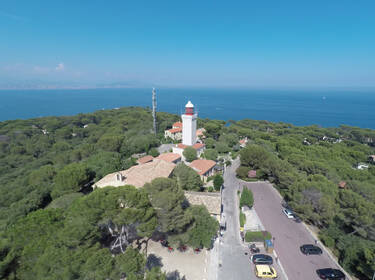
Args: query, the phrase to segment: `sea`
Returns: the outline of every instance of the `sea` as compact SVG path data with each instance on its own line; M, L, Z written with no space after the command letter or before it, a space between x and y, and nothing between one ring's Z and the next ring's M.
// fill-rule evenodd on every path
M201 118L205 118L225 120L233 120L250 119L289 123L297 126L316 125L323 127L337 127L341 125L347 125L375 129L375 90L295 90L235 89L162 88L156 89L157 95L157 111L181 114L187 101L191 100ZM102 89L62 89L44 90L0 90L0 121L33 118L49 116L66 116L106 109L111 109L129 106L152 107L152 88L120 88Z

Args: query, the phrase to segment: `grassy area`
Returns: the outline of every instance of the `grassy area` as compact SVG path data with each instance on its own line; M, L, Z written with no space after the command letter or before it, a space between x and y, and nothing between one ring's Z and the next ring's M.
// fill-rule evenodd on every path
M246 222L246 216L241 210L240 212L240 226L243 227L244 227L244 225Z
M245 234L245 241L248 242L263 242L264 240L268 240L272 239L272 235L267 231L257 231L253 232L247 231Z

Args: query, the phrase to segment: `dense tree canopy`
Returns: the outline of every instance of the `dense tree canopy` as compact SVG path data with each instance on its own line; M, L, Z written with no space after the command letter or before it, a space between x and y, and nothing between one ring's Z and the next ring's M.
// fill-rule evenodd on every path
M197 191L201 190L203 184L200 177L195 170L183 163L179 163L175 168L173 172L173 176L175 177L180 188L184 190L190 190Z
M0 122L0 278L11 279L30 279L30 274L39 279L89 279L117 278L122 273L127 273L129 279L164 279L157 267L152 272L145 269L143 255L129 247L125 253L113 258L108 248L108 222L118 226L124 225L134 230L134 238L148 238L155 228L171 233L168 239L194 246L207 246L215 227L213 222L204 222L211 225L201 237L194 229L202 224L193 207L185 205L182 188L196 187L198 183L190 171L186 172L187 184L181 184L176 177L158 182L142 191L129 187L126 191L119 189L97 190L89 194L89 185L109 173L128 168L136 163L135 156L140 153L156 154L155 149L164 139L163 131L180 118L176 115L157 113L159 134L152 134L152 115L149 109L129 107L116 110L102 110L89 114L81 114L69 117L50 117ZM360 279L371 279L375 266L374 260L375 250L375 165L368 162L368 157L375 154L375 130L344 126L336 128L298 127L290 124L248 120L226 122L214 120L198 119L199 127L205 127L206 158L214 158L218 152L223 159L229 151L233 159L237 156L238 140L247 137L249 143L240 153L241 165L236 174L245 179L250 169L256 169L258 179L267 179L278 188L288 204L307 222L319 227L321 240L336 253L341 264ZM356 168L359 163L368 163L371 167L361 170ZM346 183L342 189L337 186L342 181ZM203 218L208 216L198 211Z
M196 159L197 159L197 151L192 147L188 147L186 148L185 148L183 152L183 156L185 157L186 161L191 162Z

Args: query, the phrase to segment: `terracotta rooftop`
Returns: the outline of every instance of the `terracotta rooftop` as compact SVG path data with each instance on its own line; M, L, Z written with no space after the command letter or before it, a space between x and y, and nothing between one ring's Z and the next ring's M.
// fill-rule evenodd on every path
M171 126L174 128L182 128L183 125L182 122L176 122Z
M339 187L344 189L345 187L346 189L346 182L344 181L340 181L339 183Z
M173 162L179 159L181 159L181 155L180 155L176 153L165 153L161 154L156 158L162 160L169 162Z
M142 157L137 160L138 165L139 164L143 164L151 161L155 158L153 156L149 155Z
M191 147L192 147L197 150L198 150L204 147L206 145L201 143L197 143L192 146ZM188 147L190 146L188 146L181 143L180 142L177 146L179 148L184 149Z
M199 175L203 175L204 174L211 169L216 166L216 162L212 160L201 159L197 159L197 160L192 161L190 165L189 166L197 171Z
M257 170L250 170L248 173L248 177L251 178L255 178L257 176L256 171Z
M219 215L220 215L221 211L221 200L220 193L195 192L185 191L185 196L188 202L192 205L202 205L206 206L207 209L210 214Z
M136 187L143 187L145 183L149 183L156 178L162 177L166 178L170 176L175 166L175 164L163 160L155 159L151 162L146 163L139 165L133 166L129 169L112 173L107 175L97 182L95 183L95 187L115 186L132 185Z
M175 133L182 132L182 128L174 128L167 130L171 133Z
M197 129L196 132L196 136L204 136L204 132L207 131L203 128L199 128L201 129Z

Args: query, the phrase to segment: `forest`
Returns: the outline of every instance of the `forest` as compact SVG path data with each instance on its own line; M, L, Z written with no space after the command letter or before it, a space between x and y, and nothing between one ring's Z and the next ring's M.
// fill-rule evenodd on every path
M0 122L0 278L9 279L119 279L124 272L131 279L166 279L159 267L147 266L147 258L137 247L151 238L156 231L167 234L170 244L187 244L193 247L209 248L219 225L211 218L204 207L184 205L183 190L202 190L202 183L192 170L182 165L176 168L171 179L157 179L140 190L130 186L115 188L108 188L92 191L91 185L107 174L119 170L126 169L137 163L134 154L145 153L155 155L155 148L165 142L164 130L171 127L172 123L179 120L179 116L161 112L157 112L158 134L152 134L152 117L150 108L127 107L116 110L101 110L93 113L62 117L48 117ZM230 164L229 153L233 159L240 155L241 165L237 172L238 177L247 180L249 170L257 170L257 179L271 181L285 198L285 202L305 221L318 229L323 243L332 249L345 269L360 279L371 279L375 266L375 166L369 162L369 156L375 154L375 130L344 126L333 128L324 128L316 126L299 127L290 124L251 120L229 121L198 119L198 127L204 127L206 149L202 156L217 161L221 164ZM113 257L107 245L110 239L109 224L116 232L125 225L131 243L138 246L128 246L124 252ZM247 146L241 149L238 140L248 138ZM359 164L368 165L368 168L358 169Z

